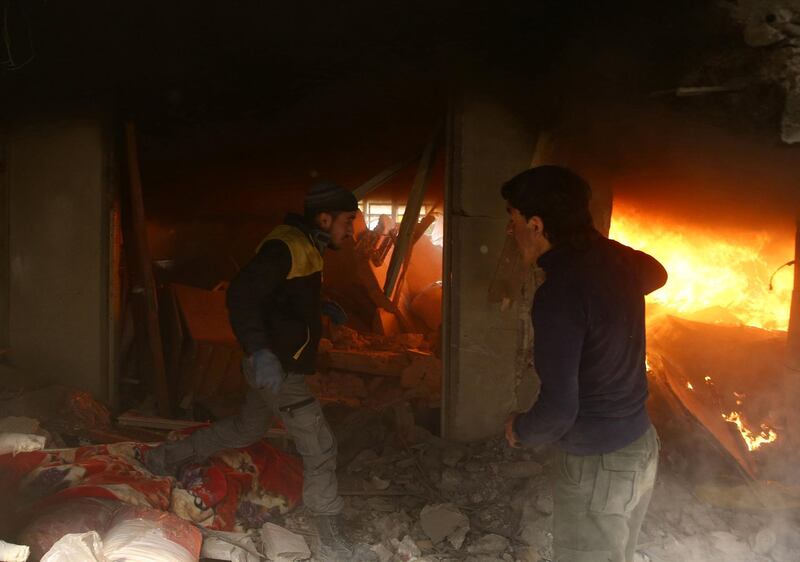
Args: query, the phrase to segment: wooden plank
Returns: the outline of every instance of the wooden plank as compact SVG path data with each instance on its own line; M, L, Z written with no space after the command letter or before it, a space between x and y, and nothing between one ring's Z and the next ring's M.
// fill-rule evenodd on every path
M171 412L171 404L162 343L155 283L146 230L146 222L142 191L135 126L132 121L127 121L125 129L128 170L129 174L130 224L134 239L132 240L135 251L134 261L128 265L135 265L138 284L134 292L144 299L138 308L143 311L143 318L151 360L150 384L156 400L159 413L164 416L169 416Z
M119 415L116 422L121 426L126 427L137 427L153 429L170 430L168 431L185 429L208 425L207 423L188 420L178 420L154 416L145 416L132 411ZM266 438L285 438L290 437L287 431L282 428L270 428L265 435Z
M415 228L419 221L419 215L431 171L436 148L442 127L438 123L420 159L419 166L411 189L393 253L388 269L384 289L385 296L392 298L401 267L412 244L412 239Z

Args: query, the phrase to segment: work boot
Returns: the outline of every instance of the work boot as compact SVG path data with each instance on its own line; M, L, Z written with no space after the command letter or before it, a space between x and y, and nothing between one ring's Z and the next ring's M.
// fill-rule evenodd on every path
M189 439L182 439L178 441L166 442L152 449L145 451L143 457L143 463L146 469L153 474L159 476L176 476L182 466L193 460L195 456L194 447Z
M339 515L321 515L314 517L314 521L317 531L319 539L319 549L318 558L323 561L330 562L350 562L353 558L353 547L343 534L341 530Z

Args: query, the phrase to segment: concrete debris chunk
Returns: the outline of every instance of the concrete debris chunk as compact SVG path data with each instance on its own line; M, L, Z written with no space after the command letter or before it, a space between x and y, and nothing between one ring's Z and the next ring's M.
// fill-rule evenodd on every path
M488 554L499 555L506 551L509 547L509 541L505 537L495 534L488 534L483 536L467 548L467 552L471 554Z
M46 440L44 436L15 433L5 433L0 435L0 454L11 454L15 455L22 452L38 451L44 448Z
M4 562L26 562L30 554L30 549L28 546L13 544L0 540L0 559Z
M206 536L204 537L201 552L201 557L217 560L224 560L234 562L258 562L264 558L256 554L258 551L252 537L244 533L237 533L217 531L206 531Z
M451 468L457 466L460 461L464 458L466 453L463 449L456 447L446 447L442 452L442 463Z
M427 536L436 544L448 539L455 549L459 549L469 529L469 519L452 504L432 504L424 507L420 514L420 523Z
M399 562L410 562L417 559L422 555L421 551L411 536L407 535L401 541L393 540L392 543L396 551L396 555L395 559Z
M397 508L395 502L391 498L378 496L376 497L371 497L366 500L369 507L375 511L389 513L395 512Z
M372 476L366 483L367 490L373 490L382 491L388 489L391 483L389 480L384 480L376 476Z
M757 554L768 555L774 548L777 542L777 537L775 532L771 529L767 528L763 528L756 533L752 538L751 544L753 549Z
M411 518L404 512L386 515L378 519L375 524L376 529L380 535L381 539L391 541L409 533L411 522Z
M372 546L371 549L374 552L378 559L378 562L390 562L393 556L393 552L382 543L377 544Z
M536 510L545 515L551 515L554 510L554 504L553 497L548 494L540 494L536 500L535 506Z
M360 452L349 464L346 471L351 474L362 471L365 467L379 458L378 454L372 449L368 448Z
M304 560L311 557L311 553L305 540L303 537L275 524L269 523L265 523L261 530L261 536L263 547L263 553L271 560L275 562L293 562L299 560Z

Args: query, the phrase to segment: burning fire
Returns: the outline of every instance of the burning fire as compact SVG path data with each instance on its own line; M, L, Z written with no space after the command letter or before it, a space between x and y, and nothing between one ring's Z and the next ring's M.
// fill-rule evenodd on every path
M739 412L733 411L728 414L722 414L723 419L728 422L735 424L746 444L749 451L753 451L758 449L764 444L774 443L778 437L777 433L766 424L761 424L761 429L760 433L756 434L745 425L742 416Z
M765 233L744 235L737 239L725 234L713 235L709 232L664 222L623 208L615 210L610 233L610 237L634 248L651 254L663 264L669 273L669 280L665 286L648 297L648 301L662 306L671 313L684 316L715 308L724 313L729 323L738 323L766 329L786 330L788 326L792 284L792 276L787 270L776 276L773 292L769 290L769 275L782 263L794 255L790 239L787 243L786 255L774 261L764 259L764 248L773 241ZM723 320L717 315L716 320Z
M694 387L691 382L687 382L687 389L694 391Z

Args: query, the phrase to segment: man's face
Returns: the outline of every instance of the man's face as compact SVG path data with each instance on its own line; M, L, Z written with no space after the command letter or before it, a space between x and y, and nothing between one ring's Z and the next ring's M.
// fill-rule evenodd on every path
M334 218L331 214L323 212L318 216L318 224L321 230L329 234L330 238L329 247L335 250L339 250L346 239L352 239L354 234L353 225L354 220L358 212L342 212L337 214Z
M527 219L515 208L507 204L507 210L509 214L510 218L507 228L507 234L514 236L526 264L531 265L535 264L539 257L551 248L550 243L544 235L544 226L540 217L536 216Z

